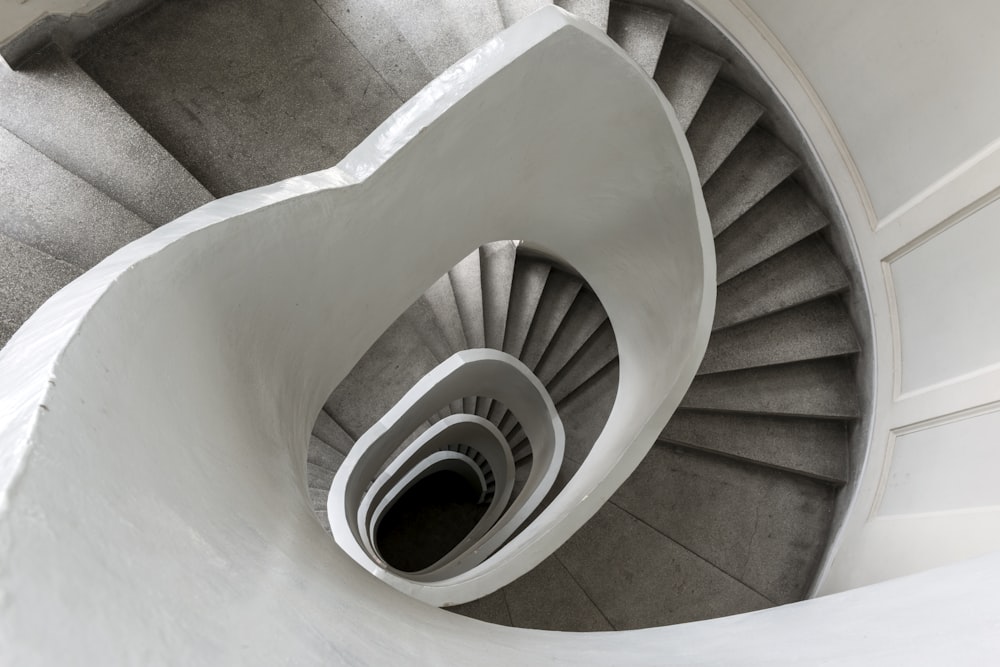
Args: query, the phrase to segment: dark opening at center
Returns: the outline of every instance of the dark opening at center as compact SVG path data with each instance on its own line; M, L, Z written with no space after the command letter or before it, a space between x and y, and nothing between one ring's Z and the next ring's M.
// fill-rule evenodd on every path
M450 551L469 533L486 511L488 504L477 504L481 491L458 473L451 471L440 471L429 475L418 482L401 496L383 517L376 534L377 547L382 556L390 565L404 572L413 572L430 566Z

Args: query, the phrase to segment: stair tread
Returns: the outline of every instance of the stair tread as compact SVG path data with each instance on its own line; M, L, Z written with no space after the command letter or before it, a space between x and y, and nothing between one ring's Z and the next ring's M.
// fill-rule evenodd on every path
M16 72L0 67L0 125L67 170L95 187L155 227L163 224L213 199L208 191L71 59L50 47L33 57Z
M504 337L503 351L519 359L528 336L533 318L544 290L551 268L548 263L533 258L517 257L510 295L510 303Z
M408 0L378 0L399 31L411 46L430 73L436 76L503 30L504 26L503 18L496 0L440 0L432 3L412 2Z
M498 241L479 248L482 282L482 295L485 347L502 351L517 253L517 245L511 241ZM480 397L476 405L476 415L486 418L492 406L493 400L488 397Z
M671 17L665 12L634 4L613 0L610 4L607 31L608 35L625 50L648 75L653 76L664 43Z
M798 158L776 138L758 126L754 126L704 186L703 190L706 204L712 224L713 235L717 236L757 203L798 168L800 163Z
M254 0L253 4L223 2L159 3L112 29L98 33L84 42L78 64L215 196L226 195L334 166L398 108L402 99L315 2L288 2L284 0Z
M553 0L499 0L497 2L503 21L505 27L508 27L524 18L541 8L553 4Z
M602 324L559 373L546 385L552 399L557 404L593 377L602 369L617 358L618 352L614 334L610 319Z
M413 46L408 42L388 11L378 2L344 2L340 0L316 0L326 14L348 38L370 64L389 84L401 100L408 100L435 77L430 70L424 65Z
M485 348L483 301L480 256L478 249L465 257L448 272L454 293L467 348ZM464 412L468 414L476 414L477 398L472 396L462 398Z
M716 238L717 268L717 282L721 284L827 226L829 222L814 202L797 183L789 179L779 185Z
M307 475L309 488L318 489L328 489L331 487L335 472L330 470L311 461L307 461Z
M730 84L717 80L708 91L696 115L687 131L687 138L690 145L701 184L704 185L735 148L763 114L764 108L748 95Z
M685 446L713 452L777 469L790 471L844 485L847 480L847 429L842 421L677 410L660 435L660 440Z
M344 454L314 435L310 437L310 443L307 460L310 465L314 465L324 469L332 473L336 473L339 469L346 457Z
M718 56L692 43L667 37L660 55L654 75L654 79L673 107L682 129L688 130L698 110L717 75L723 60Z
M716 315L713 328L720 329L772 313L831 294L846 290L849 286L849 280L845 270L823 241L817 236L813 235L720 285L717 292Z
M532 320L526 340L521 352L520 359L530 370L534 371L573 304L583 285L581 280L562 271L552 270L549 275Z
M850 363L845 358L831 358L711 374L696 377L679 406L685 408L731 412L747 412L763 414L850 419L858 418L857 394Z
M312 435L334 449L342 455L347 456L356 441L328 414L325 408L320 410L312 429Z
M859 347L850 318L841 303L834 297L811 302L714 332L698 372L699 375L812 359L850 354L858 351Z
M546 351L534 370L535 374L543 384L549 383L565 366L569 361L608 318L607 314L596 295L588 289L581 289L572 305L552 339Z
M89 268L122 246L148 233L153 227L90 184L65 169L8 131L0 128L0 198L5 203L0 212L0 232L56 258L85 269Z
M575 15L597 27L603 31L607 31L608 27L610 2L609 0L555 0L556 5Z
M504 589L512 626L517 627L557 631L609 631L614 629L555 556L549 556L530 571L509 584Z
M4 345L21 325L53 294L82 273L80 268L57 259L0 233L0 348Z

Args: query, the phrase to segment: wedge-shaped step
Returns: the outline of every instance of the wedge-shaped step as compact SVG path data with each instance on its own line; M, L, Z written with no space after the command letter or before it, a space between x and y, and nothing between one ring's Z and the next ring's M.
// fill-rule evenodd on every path
M555 377L607 319L607 315L597 296L585 287L579 293L571 308L553 337L544 355L534 370L541 381L547 384Z
M702 186L704 185L736 147L763 114L764 108L745 93L725 82L716 81L708 92L687 132L687 136Z
M482 283L479 251L477 250L467 256L448 272L454 293L467 348L485 348ZM476 414L477 398L473 396L463 398L463 411L469 414Z
M580 291L583 284L581 280L562 271L554 270L550 273L535 313L520 359L533 372L547 350Z
M21 325L53 294L80 274L80 268L54 258L40 251L0 234L0 348L4 345Z
M733 460L729 458L667 445L653 446L640 466L612 497L611 502L736 580L777 604L799 600L805 595L825 549L832 518L830 506L836 491L832 485L805 477Z
M312 466L316 466L325 470L331 473L336 473L345 458L344 454L313 435L310 440L310 445L308 451L308 463ZM330 479L332 483L332 475Z
M678 410L660 435L661 440L807 476L841 485L847 482L847 457L848 431L845 422L834 420L791 418Z
M503 350L503 345L516 260L517 248L513 241L500 241L479 247L480 258L485 346L492 349ZM488 397L480 397L476 406L476 415L486 418L494 402Z
M558 631L609 631L614 629L587 595L577 584L556 556L550 556L535 568L503 589L512 625L518 627Z
M554 0L556 5L577 16L604 31L608 30L610 0Z
M837 296L815 301L718 331L713 334L698 374L706 374L856 353L859 348L849 316Z
M826 226L829 222L814 202L799 185L789 178L716 238L717 270L717 282L721 284L742 272L762 262Z
M331 470L312 461L307 462L307 480L309 488L329 490L337 470Z
M717 294L716 313L713 329L721 329L848 289L849 280L845 270L826 245L817 235L806 239L719 286Z
M607 30L608 35L624 49L650 76L654 74L667 32L670 21L670 15L664 12L634 4L617 1L611 1Z
M325 409L352 439L356 440L387 412L417 381L439 364L433 354L422 342L418 333L412 329L405 317L396 320L369 349L350 372L331 394L326 403Z
M0 125L63 167L129 209L150 224L161 225L211 200L209 192L101 88L69 58L50 47L29 60L17 72L0 67Z
M396 24L392 16L378 1L368 2L344 2L340 0L316 0L316 2L372 66L394 90L401 101L409 99L434 78Z
M667 37L654 74L654 79L673 107L682 128L687 131L721 67L722 61L720 57L694 44Z
M86 269L91 267L122 246L152 231L153 227L88 183L71 173L6 130L0 128L0 202L0 232L56 258Z
M706 204L711 219L713 233L716 237L799 167L799 159L775 137L759 127L754 127L708 181L703 189Z
M355 441L329 414L324 407L318 414L312 430L312 435L317 438L322 442L338 451L342 456L346 456L350 451L353 446Z
M697 376L682 401L680 407L693 409L795 416L812 416L845 419L858 418L857 392L854 383L850 360L834 358Z
M554 402L558 404L619 356L612 326L610 321L605 321L563 369L547 386L549 392Z

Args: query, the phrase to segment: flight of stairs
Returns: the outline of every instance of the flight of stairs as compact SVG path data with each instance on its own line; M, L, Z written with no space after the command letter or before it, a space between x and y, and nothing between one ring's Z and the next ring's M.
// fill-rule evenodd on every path
M454 611L508 625L565 630L625 629L682 622L758 609L803 598L830 537L834 502L848 479L849 427L860 415L853 364L860 346L844 304L851 280L825 235L829 220L805 189L802 161L768 130L768 111L727 76L724 60L688 38L671 36L672 17L662 10L625 2L566 0L556 3L605 29L659 84L687 133L716 237L719 288L714 331L698 376L648 457L603 508L553 556L504 589ZM442 2L299 0L168 1L88 41L74 60L48 49L17 72L0 71L0 295L0 344L52 293L115 249L214 197L333 165L419 88L472 48L545 2L538 0L453 0ZM331 396L316 421L309 452L309 490L321 521L331 477L355 440L423 374L455 350L484 346L509 351L528 363L551 391L567 430L567 455L557 490L582 462L611 408L618 380L614 335L600 302L571 269L509 241L481 247L439 280L384 334ZM445 407L440 415L463 411L489 417L512 439L522 475L530 464L530 450L499 403L472 397Z

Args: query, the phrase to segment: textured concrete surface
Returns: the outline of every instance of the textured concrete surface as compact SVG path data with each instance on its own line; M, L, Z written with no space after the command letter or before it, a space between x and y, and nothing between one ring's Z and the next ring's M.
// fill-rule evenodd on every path
M718 287L714 330L727 327L848 289L849 283L846 272L823 241L818 236L813 235L758 265L740 274Z
M830 528L832 487L809 479L704 453L668 446L655 446L640 466L612 498L612 502L778 605L802 598L813 577L824 549Z
M483 303L480 258L478 249L469 254L448 272L454 294L467 348L480 348L485 347ZM478 397L470 396L463 398L463 411L469 414L477 414Z
M465 56L468 52L489 40L504 28L503 18L495 0L436 0L432 2L412 2L408 0L377 0L430 73L436 76Z
M765 465L776 469L792 471L841 485L847 482L847 428L842 421L807 419L678 410L660 435L661 440Z
M402 100L314 1L308 0L195 0L166 2L119 27L96 36L86 43L80 64L100 85L214 195L221 196L334 165L397 108Z
M510 241L501 241L482 246L479 251L482 282L482 294L485 346L493 349L503 350L504 333L506 326L516 259L516 245Z
M433 74L427 69L394 21L392 15L377 1L351 0L316 0L322 9L371 65L386 81L401 100L409 99L433 78Z
M71 60L50 47L27 62L15 73L0 63L0 125L72 173L94 186L151 224L163 224L211 200L211 195L144 130Z
M548 346L545 353L534 369L535 373L544 384L550 382L607 319L607 315L599 300L594 293L585 287L579 293Z
M472 618L495 624L508 626L512 625L511 619L506 600L504 588L494 593L474 601L464 604L446 608L448 611Z
M542 7L553 4L552 0L497 0L497 4L500 10L504 25L508 27Z
M773 604L767 599L612 503L608 503L555 554L616 630L633 629L685 622L766 608Z
M56 258L85 269L89 268L122 246L148 233L153 227L85 181L74 175L12 134L0 128L0 200L4 201L0 213L0 232Z
M598 608L587 596L584 590L577 585L572 576L557 556L550 556L529 572L503 589L513 626L558 631L605 631L614 629Z
M704 186L703 191L712 224L713 233L716 237L799 167L799 159L769 133L754 126Z
M716 81L709 90L687 132L687 136L702 185L706 183L763 114L764 108L749 96L733 86L721 81Z
M563 422L566 433L566 442L565 457L577 463L582 463L591 450L596 439L606 423L617 394L619 372L617 360L607 365L574 392L557 404L557 409Z
M811 302L715 332L711 338L698 374L714 373L761 366L850 354L859 351L859 346L848 313L836 297Z
M516 262L510 296L510 302L505 333L503 351L520 358L549 275L551 267L548 263L535 259L519 257Z
M53 294L80 274L80 268L59 260L4 235L0 233L0 348L4 345L25 320Z
M609 0L556 0L554 4L576 15L601 29L606 31L608 27L609 17Z
M722 64L721 58L708 51L688 42L673 39L668 36L666 40L654 74L654 79L673 107L682 128L688 130L697 112L712 84Z
M557 404L592 377L609 363L617 357L617 345L612 326L609 320L602 324L551 382L546 385L552 398Z
M393 406L416 382L437 365L437 360L432 353L422 342L418 333L410 327L405 319L400 318L379 338L332 393L326 403L326 410L351 438L355 441Z
M543 292L540 298L520 358L531 371L535 370L540 360L549 348L553 338L573 304L583 284L581 280L562 271L553 269L550 273Z
M327 412L324 407L317 416L312 431L312 435L331 447L344 456L348 454L355 442L331 416Z
M664 12L635 4L617 1L610 2L607 33L617 43L652 77L655 72L670 22L670 15Z
M816 416L834 418L852 419L858 416L857 396L850 364L846 359L833 358L706 375L696 377L680 406L687 408L795 416Z
M345 459L345 455L319 438L314 435L311 436L307 459L310 466L314 466L323 469L332 473L336 472ZM330 488L328 483L326 488ZM332 476L330 480L332 483Z
M786 180L716 238L717 270L717 282L721 284L826 226L828 221L808 195L793 180Z

